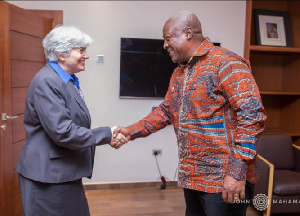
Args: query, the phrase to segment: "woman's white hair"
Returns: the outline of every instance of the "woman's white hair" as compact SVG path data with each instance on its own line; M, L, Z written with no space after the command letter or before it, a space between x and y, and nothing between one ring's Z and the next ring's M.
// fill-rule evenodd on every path
M93 41L93 39L88 35L80 30L77 26L69 25L59 25L61 26L57 26L47 34L42 43L44 48L44 52L47 60L51 61L56 62L59 60L57 55L65 56L69 55L72 48L81 47L88 47Z

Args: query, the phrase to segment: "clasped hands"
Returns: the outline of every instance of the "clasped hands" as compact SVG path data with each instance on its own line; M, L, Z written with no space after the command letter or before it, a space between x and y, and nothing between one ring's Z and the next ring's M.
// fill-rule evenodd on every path
M126 144L130 140L130 136L129 131L127 128L118 126L119 127L115 126L111 128L112 135L112 139L110 143L111 147L116 148L114 149L119 149L122 145Z

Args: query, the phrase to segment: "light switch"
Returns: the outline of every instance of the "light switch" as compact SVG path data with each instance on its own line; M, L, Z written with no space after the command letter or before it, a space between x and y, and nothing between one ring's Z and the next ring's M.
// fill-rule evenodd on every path
M97 55L97 63L104 63L104 55Z

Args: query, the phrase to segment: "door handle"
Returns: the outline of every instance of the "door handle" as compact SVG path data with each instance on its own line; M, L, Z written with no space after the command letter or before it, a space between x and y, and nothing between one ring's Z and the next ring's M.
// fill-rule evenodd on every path
M15 119L19 117L17 116L9 116L5 114L7 113L2 113L2 121Z
M6 125L2 125L0 126L2 130L2 131L6 131L7 128Z

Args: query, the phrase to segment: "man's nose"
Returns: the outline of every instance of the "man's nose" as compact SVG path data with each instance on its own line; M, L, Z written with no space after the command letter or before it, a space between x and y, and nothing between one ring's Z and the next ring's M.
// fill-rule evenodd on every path
M166 50L168 47L168 43L164 41L163 48Z

